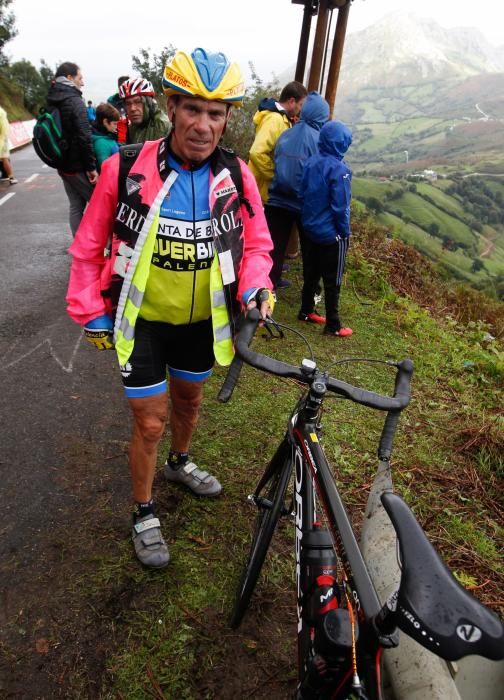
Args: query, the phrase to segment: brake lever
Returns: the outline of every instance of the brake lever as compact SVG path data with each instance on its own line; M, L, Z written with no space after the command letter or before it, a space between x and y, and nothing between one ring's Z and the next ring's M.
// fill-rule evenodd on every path
M282 339L285 337L284 333L278 324L273 318L267 317L264 321L264 326L265 330L269 333L269 338L267 334L263 334L263 338L267 340ZM272 326L276 330L276 334L272 331Z

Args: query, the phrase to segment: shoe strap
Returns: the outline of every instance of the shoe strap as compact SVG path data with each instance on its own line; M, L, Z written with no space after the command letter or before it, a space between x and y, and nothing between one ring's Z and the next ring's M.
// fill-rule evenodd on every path
M192 474L193 471L197 470L197 465L192 462L188 462L181 467L181 468L184 472L184 473L188 475Z
M137 534L141 534L141 533L154 528L160 528L160 520L155 517L154 518L150 518L146 520L140 521L134 524L133 528Z
M207 481L212 478L208 472L200 470L195 463L191 462L187 462L182 468L185 473L189 476L192 475L192 477L203 483Z

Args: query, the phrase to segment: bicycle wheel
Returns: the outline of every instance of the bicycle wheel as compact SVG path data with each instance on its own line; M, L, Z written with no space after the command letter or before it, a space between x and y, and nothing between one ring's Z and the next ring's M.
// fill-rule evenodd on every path
M247 562L239 585L236 599L231 618L231 628L238 627L248 606L257 581L276 526L284 508L285 497L292 470L292 463L290 454L281 461L276 469L272 469L271 474L261 490L261 494L257 504L258 510L252 542Z

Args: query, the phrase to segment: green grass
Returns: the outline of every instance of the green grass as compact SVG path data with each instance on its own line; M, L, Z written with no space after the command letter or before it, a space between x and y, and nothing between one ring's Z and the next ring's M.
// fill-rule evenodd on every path
M438 180L434 184L420 183L416 184L417 192L430 198L438 208L455 217L457 217L463 220L467 218L467 213L459 200L443 192L437 185Z
M422 228L427 229L432 224L437 224L441 232L451 238L455 241L469 247L475 246L475 237L471 230L467 225L460 221L455 219L411 192L407 192L393 204L400 209L403 215L407 216L418 225Z

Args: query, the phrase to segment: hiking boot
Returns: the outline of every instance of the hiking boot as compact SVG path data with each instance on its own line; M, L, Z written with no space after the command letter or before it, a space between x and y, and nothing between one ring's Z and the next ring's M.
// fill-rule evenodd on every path
M161 568L165 566L169 563L170 557L168 549L161 532L159 519L151 513L139 519L133 524L132 533L132 537L136 555L140 562L145 566L155 568Z
M219 495L222 491L222 487L218 480L207 472L201 470L190 460L183 465L175 468L170 465L168 460L166 460L164 470L165 477L169 481L179 483L189 488L195 494L199 496L214 497Z
M353 335L353 329L349 328L332 329L326 326L323 332L323 335L330 336L347 337Z
M307 314L300 312L298 315L298 320L304 321L310 323L322 325L326 323L326 317L321 316L314 312Z

